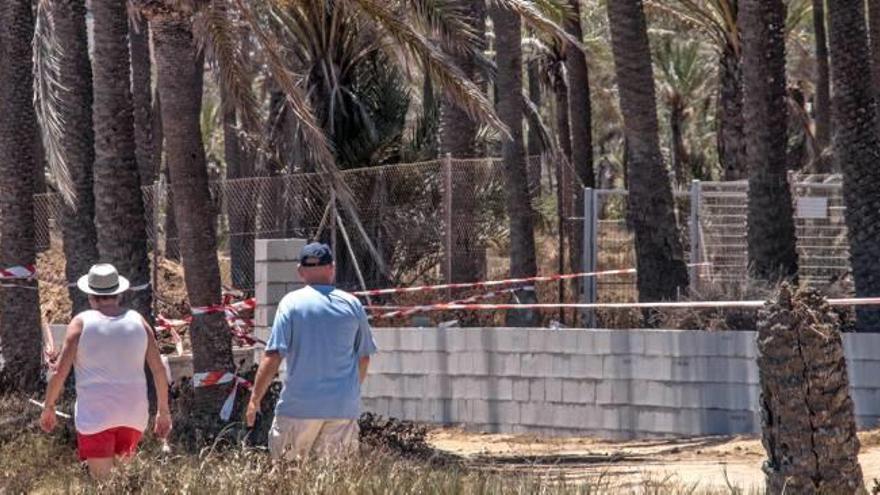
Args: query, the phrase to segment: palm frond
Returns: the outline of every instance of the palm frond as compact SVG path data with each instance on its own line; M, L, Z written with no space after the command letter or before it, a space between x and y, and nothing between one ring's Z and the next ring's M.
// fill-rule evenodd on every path
M468 12L462 8L462 3L456 0L405 0L406 4L414 14L414 19L423 24L427 31L438 36L442 45L450 48L459 53L468 53L473 52L475 47L479 44L479 33L468 21Z
M536 5L536 3L529 0L489 0L490 3L518 14L526 24L536 31L550 35L586 53L586 50L581 40L575 38L556 22L544 14ZM541 2L545 6L548 2Z
M382 0L349 0L356 5L366 14L376 20L381 29L401 45L412 51L418 61L422 61L425 70L430 76L449 96L459 106L472 118L496 129L509 136L509 130L495 113L492 105L480 88L467 77L452 61L450 57L424 36L407 23L406 20L388 8Z
M38 120L47 163L54 179L56 187L62 198L68 205L75 206L77 199L76 192L61 142L65 125L60 114L64 93L68 90L59 81L60 70L58 56L63 50L52 27L51 10L48 0L42 0L37 3L35 26L35 34L33 40L34 63L35 109Z

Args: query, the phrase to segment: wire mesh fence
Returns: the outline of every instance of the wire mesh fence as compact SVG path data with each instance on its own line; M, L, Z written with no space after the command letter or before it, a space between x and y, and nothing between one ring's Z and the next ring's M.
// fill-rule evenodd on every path
M696 268L698 283L709 282L723 286L740 285L745 282L748 272L747 224L748 202L748 184L744 181L729 182L700 182L692 184L692 190L675 192L677 213L686 259L690 262L706 262L707 266ZM792 175L790 180L794 210L800 283L822 289L846 277L850 272L847 233L844 216L841 177L836 175ZM635 267L635 256L632 234L626 223L626 190L595 190L593 211L595 228L593 269L608 270ZM634 274L608 276L597 280L595 300L600 301L631 301L637 298Z
M295 237L320 240L330 243L337 252L339 285L349 289L360 288L362 283L371 287L439 282L449 277L457 281L475 281L488 275L487 249L490 243L504 247L507 228L504 206L504 179L501 160L493 158L470 160L446 159L420 163L365 168L340 172L353 204L336 198L327 176L309 173L217 181L209 184L213 201L220 260L230 271L231 284L236 288L248 291L253 290L254 239ZM179 257L179 240L174 220L172 188L163 182L142 189L147 225L147 242L153 255L175 259ZM59 197L54 194L35 195L36 243L40 252L50 247L52 237L58 235L54 220L61 214Z

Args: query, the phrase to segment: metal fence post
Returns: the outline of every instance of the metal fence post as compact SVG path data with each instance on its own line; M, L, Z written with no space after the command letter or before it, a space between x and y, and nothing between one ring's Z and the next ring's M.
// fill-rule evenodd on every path
M693 180L691 184L690 193L690 215L689 224L690 252L689 283L691 290L698 288L700 279L701 266L695 265L702 262L702 245L700 231L701 188L701 182L698 180Z
M443 197L444 229L444 273L446 283L452 283L452 268L453 264L452 257L452 250L453 238L452 231L453 227L452 220L453 197L452 164L452 158L451 153L447 153L444 158L442 166L444 179ZM447 291L447 298L451 297L451 291Z
M597 268L597 251L598 209L597 200L598 196L597 191L592 188L584 188L583 199L584 203L582 263L584 272L594 272ZM583 281L582 302L590 304L597 302L597 290L596 277L589 277ZM586 328L594 328L596 324L595 310L587 309L582 312Z

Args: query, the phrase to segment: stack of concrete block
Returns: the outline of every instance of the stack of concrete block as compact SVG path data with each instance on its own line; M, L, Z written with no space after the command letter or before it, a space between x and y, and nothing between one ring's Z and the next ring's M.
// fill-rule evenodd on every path
M524 432L552 435L585 434L614 438L753 433L759 432L759 394L755 332L713 332L657 330L564 330L485 328L448 329L381 328L373 330L381 352L375 357L363 392L365 409L410 420L464 425L481 431ZM852 334L845 338L854 398L861 426L874 426L880 417L880 335Z
M282 298L288 293L303 287L302 281L298 274L298 256L306 241L302 239L257 239L255 243L255 294L257 301L257 306L255 312L255 335L262 340L268 340L277 307Z

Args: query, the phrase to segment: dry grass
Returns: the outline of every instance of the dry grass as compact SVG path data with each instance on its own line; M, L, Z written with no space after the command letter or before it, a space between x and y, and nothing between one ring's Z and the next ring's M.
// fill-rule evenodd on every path
M235 447L222 449L207 447L194 454L179 453L163 454L155 442L149 440L131 464L119 470L105 483L97 485L90 482L75 457L69 432L44 435L35 428L38 409L23 405L21 397L0 397L0 493L189 493L198 494L241 493L374 494L384 493L405 494L441 493L450 494L558 494L637 493L651 494L708 493L662 480L646 480L639 486L614 486L600 476L569 478L534 470L526 472L470 466L460 463L437 464L408 459L375 449L355 458L306 463L273 463L263 450Z

